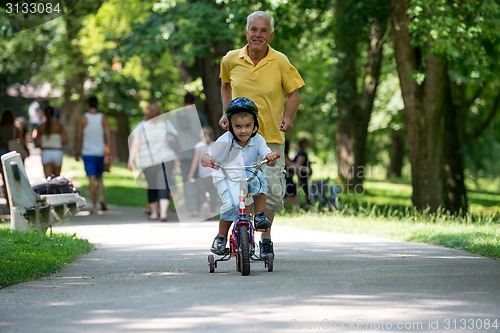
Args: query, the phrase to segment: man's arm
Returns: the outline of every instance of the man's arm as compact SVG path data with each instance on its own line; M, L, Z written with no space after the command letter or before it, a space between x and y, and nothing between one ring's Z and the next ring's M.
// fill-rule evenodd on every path
M105 156L108 156L108 158L111 154L111 134L108 122L106 116L103 115L102 118L102 125L104 129L106 142L105 143Z
M232 83L228 82L226 83L222 83L221 86L222 111L222 115L219 121L219 125L224 129L227 130L228 128L228 121L224 111L230 102L232 98L232 91L231 84Z
M76 128L75 143L74 147L75 159L78 161L81 155L82 137L83 129L86 124L86 118L82 115L78 122Z
M299 106L300 100L300 96L298 90L296 90L288 94L286 103L284 116L280 119L279 126L280 130L284 132L290 131L293 127L293 122L294 118Z
M102 120L102 124L104 129L106 141L106 144L109 145L111 144L111 134L108 122L106 116L103 115Z

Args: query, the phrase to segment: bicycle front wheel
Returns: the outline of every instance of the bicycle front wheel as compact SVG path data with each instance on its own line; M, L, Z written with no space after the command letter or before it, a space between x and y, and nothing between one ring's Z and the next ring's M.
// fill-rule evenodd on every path
M239 257L240 271L242 275L246 276L250 274L250 249L249 242L248 227L244 225L238 227L238 231L239 251L238 255Z

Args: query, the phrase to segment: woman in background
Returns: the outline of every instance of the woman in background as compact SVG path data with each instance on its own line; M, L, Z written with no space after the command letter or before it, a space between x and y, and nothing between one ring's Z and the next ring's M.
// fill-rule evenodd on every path
M15 138L19 139L21 144L25 145L25 141L22 135L21 129L16 126L15 121L14 115L12 111L7 108L2 114L0 120L0 156L1 156L10 151L9 146L9 141ZM0 162L0 171L3 181L3 198L7 199L7 193L4 174L2 165ZM7 200L7 206L9 206L9 201Z
M175 188L174 184L169 186L167 179L172 179L172 174L175 164L176 155L172 145L177 132L169 120L162 117L162 111L160 107L157 103L149 102L144 113L144 120L136 126L131 135L129 145L130 149L128 166L129 170L133 170L136 165L144 174L148 184L147 195L149 210L150 211L149 220L158 220L166 222L168 218L168 209L171 195L171 191Z
M44 110L43 123L36 128L33 134L35 146L41 149L41 156L45 177L55 176L59 176L61 172L63 156L63 147L68 141L68 137L64 128L54 117L54 109L48 105Z

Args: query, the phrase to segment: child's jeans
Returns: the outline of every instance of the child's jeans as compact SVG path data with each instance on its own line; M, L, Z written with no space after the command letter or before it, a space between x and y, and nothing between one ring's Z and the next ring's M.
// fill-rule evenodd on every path
M233 221L237 219L239 215L239 197L240 183L230 181L227 179L223 179L214 184L216 187L223 204L220 210L220 220ZM263 172L260 169L256 177L247 182L247 186L244 192L245 196L248 192L253 196L260 194L267 194L268 192L267 181ZM253 173L249 171L246 171L246 177L250 177Z

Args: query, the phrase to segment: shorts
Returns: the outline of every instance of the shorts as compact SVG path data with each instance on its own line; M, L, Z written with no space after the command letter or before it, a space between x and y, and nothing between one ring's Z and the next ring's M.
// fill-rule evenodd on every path
M279 153L281 157L277 160L276 166L271 167L264 165L262 169L266 175L269 192L266 199L266 209L272 211L282 211L284 208L284 199L286 186L285 177L285 173L284 144L268 143L269 148L274 152Z
M84 164L84 166L87 176L94 176L101 177L104 171L104 156L94 156L86 155L82 157Z
M58 149L46 149L41 151L41 157L43 166L44 165L48 164L52 164L57 167L59 167L62 165L63 157L63 151Z
M239 183L230 181L226 179L222 179L215 184L218 193L223 203L220 209L220 220L233 221L237 219L239 215ZM267 194L268 190L267 182L263 172L259 171L256 177L248 182L247 185L248 192L253 196L260 194ZM247 178L251 173L247 172Z

